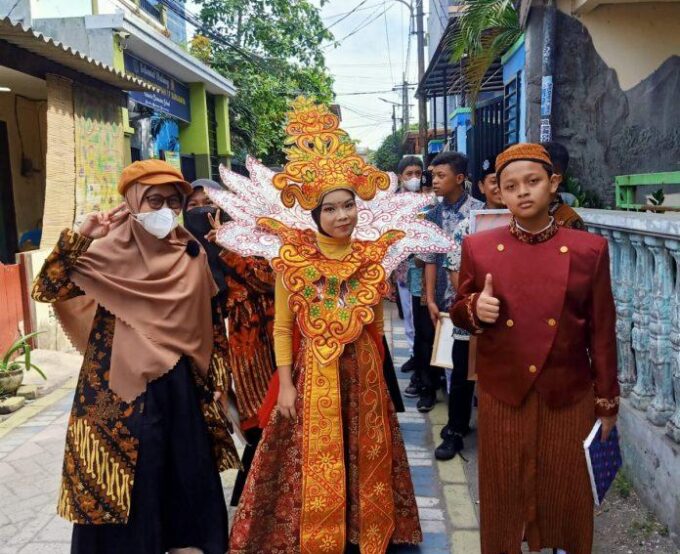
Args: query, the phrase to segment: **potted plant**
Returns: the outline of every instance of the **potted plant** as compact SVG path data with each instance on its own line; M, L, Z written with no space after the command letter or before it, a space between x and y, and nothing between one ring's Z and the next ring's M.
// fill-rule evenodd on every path
M0 396L9 396L14 395L23 382L24 375L25 371L34 370L45 380L46 376L40 368L31 362L31 346L28 341L41 332L35 332L27 335L21 335L9 348L3 355L0 361Z

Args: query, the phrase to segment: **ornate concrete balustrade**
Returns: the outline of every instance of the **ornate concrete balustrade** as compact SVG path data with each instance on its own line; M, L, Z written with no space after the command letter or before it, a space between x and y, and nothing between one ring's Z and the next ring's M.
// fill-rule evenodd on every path
M628 398L633 408L645 413L647 419L655 426L664 428L667 435L676 443L680 443L680 215L637 213L617 211L579 209L590 231L608 238L610 248L613 289L617 311L617 344L619 359L619 379L623 396Z

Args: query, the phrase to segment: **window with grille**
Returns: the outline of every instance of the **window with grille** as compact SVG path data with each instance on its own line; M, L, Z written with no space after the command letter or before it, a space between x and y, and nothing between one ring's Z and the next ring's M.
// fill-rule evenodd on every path
M217 126L215 100L215 96L208 93L206 94L207 104L208 126L209 152L210 158L211 177L216 180L219 179L219 166L220 162L218 154L217 139Z
M506 147L519 142L520 134L520 101L521 79L521 74L519 71L513 80L505 85L504 98L504 141Z

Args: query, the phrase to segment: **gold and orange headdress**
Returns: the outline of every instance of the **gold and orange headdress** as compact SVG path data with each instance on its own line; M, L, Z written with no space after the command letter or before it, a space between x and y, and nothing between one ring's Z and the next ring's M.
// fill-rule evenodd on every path
M339 128L339 118L324 105L319 105L308 99L300 97L295 100L289 113L286 130L285 153L288 161L283 171L275 175L273 179L274 186L281 191L281 201L287 207L292 207L296 200L302 208L309 210L314 209L326 193L339 189L349 189L365 200L372 199L378 189L385 190L390 186L389 175L366 163L356 152L355 146L347 133Z

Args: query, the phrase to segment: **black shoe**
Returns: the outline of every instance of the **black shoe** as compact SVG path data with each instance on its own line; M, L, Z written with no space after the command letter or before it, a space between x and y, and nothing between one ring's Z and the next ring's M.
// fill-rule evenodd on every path
M463 450L464 446L462 435L456 433L451 436L448 436L444 438L442 443L435 449L435 458L438 460L448 460L452 459Z
M407 373L412 371L415 369L414 365L415 361L413 356L411 356L401 367L401 372L403 373Z
M422 396L421 397L417 404L417 410L421 413L426 413L431 411L434 407L436 403L436 395L427 394Z
M453 433L448 423L442 429L440 432L440 438L444 440L447 436L451 436Z
M455 434L454 432L449 425L450 424L446 424L442 429L440 433L440 436L443 440L444 438L453 436ZM463 438L464 437L468 436L471 432L472 431L470 427L467 427L461 434Z
M422 389L421 385L414 383L410 383L404 391L404 396L411 398L415 398L419 397Z

